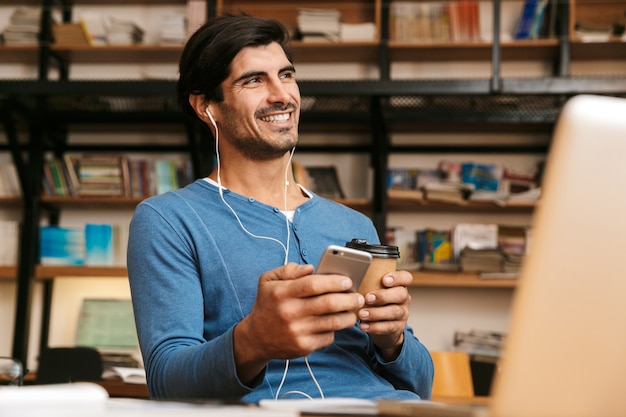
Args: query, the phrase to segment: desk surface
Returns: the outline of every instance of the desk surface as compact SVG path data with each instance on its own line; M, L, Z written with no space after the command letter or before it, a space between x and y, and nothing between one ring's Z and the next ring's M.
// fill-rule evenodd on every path
M329 399L318 402L319 406L285 407L271 403L262 405L226 404L214 402L191 403L187 402L157 401L132 398L110 398L108 392L101 386L94 383L78 382L72 384L38 385L19 387L0 387L0 416L5 417L168 417L174 416L179 417L349 417L365 417L380 416L377 403L372 401L349 399ZM444 415L439 412L436 416L443 417L461 416L459 414ZM330 406L323 403L330 402Z
M100 381L92 381L106 389L110 397L115 398L121 397L130 398L149 399L149 394L147 385L143 384L132 384L123 382L121 378L117 377L112 377L110 378L106 378ZM34 385L36 380L36 373L29 373L24 378L25 385Z

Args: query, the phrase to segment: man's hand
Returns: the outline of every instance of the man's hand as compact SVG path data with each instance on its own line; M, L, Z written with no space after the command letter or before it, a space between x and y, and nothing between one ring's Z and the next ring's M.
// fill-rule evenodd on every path
M361 330L369 334L380 353L385 360L394 360L398 355L404 341L404 332L409 315L409 307L411 300L407 287L412 281L412 275L406 271L396 271L385 275L382 281L384 289L369 292L365 296L365 306L358 313Z
M271 359L288 359L306 356L316 350L331 344L334 339L334 332L354 325L357 318L355 312L364 305L364 297L357 293L349 292L353 282L346 276L329 274L313 275L313 265L289 264L267 272L260 277L257 297L251 312L236 326L233 337L235 360L239 378L244 384L253 381Z

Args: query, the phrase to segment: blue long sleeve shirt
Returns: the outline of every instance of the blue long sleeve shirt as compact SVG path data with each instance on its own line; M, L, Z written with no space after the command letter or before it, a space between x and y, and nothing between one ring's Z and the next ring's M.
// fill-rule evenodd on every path
M246 386L237 377L233 348L233 328L250 312L256 297L258 280L261 274L284 264L287 244L289 262L317 264L325 247L330 244L343 245L355 237L378 243L378 236L369 218L356 211L316 195L296 209L289 228L281 210L227 190L222 195L240 220L221 199L217 187L203 180L198 180L184 188L147 199L137 206L130 227L127 261L135 317L150 393L153 398L236 399L252 403L267 398L274 398L285 370L285 360L271 360L254 386ZM433 375L432 361L428 352L407 327L400 356L388 363L379 356L368 336L356 326L336 332L334 343L309 355L308 360L312 371L325 397L396 398L429 398ZM281 393L300 391L315 398L321 396L302 358L291 360Z

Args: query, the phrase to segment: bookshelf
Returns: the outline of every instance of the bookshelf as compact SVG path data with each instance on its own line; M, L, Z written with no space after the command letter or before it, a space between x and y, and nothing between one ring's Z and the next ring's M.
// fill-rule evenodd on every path
M479 274L473 273L456 273L434 272L421 271L417 272L413 272L413 281L411 287L458 288L482 288L515 289L518 280L509 278L481 278Z
M481 278L479 274L471 273L459 273L425 272L421 271L419 272L413 272L413 280L412 287L440 287L469 288L514 288L516 285L516 279L500 278ZM35 276L37 280L50 280L60 277L86 277L127 278L128 276L126 268L121 266L109 267L64 266L52 266L38 265L35 270ZM11 273L15 273L15 267L0 267L0 278L11 278Z
M549 131L565 98L581 92L626 95L626 73L612 77L569 77L570 61L626 60L626 43L612 39L606 42L586 43L577 40L570 29L556 37L539 40L414 43L392 41L389 37L389 0L301 1L207 0L209 15L228 10L243 10L254 14L276 18L291 26L295 25L298 7L338 8L349 23L373 22L377 32L375 40L334 43L292 42L295 64L327 64L352 63L363 64L375 70L367 79L345 81L342 73L327 81L307 79L300 82L302 97L337 100L349 105L339 108L316 108L303 112L302 130L319 132L339 130L367 132L372 140L364 146L302 147L299 152L330 152L361 153L370 157L374 175L371 198L345 199L340 202L370 215L380 230L384 230L389 216L395 213L408 214L446 213L452 215L470 213L485 215L529 215L535 207L529 204L503 207L488 203L448 204L386 199L384 183L388 159L392 153L433 151L415 146L391 145L390 136L398 132L475 130L508 132L520 130ZM45 147L31 149L23 145L31 158L28 166L36 170L40 151L71 152L86 150L100 152L183 152L195 155L201 135L195 126L189 126L177 110L168 104L122 111L94 110L81 106L82 101L103 96L111 96L129 100L150 98L160 103L171 103L175 83L168 79L73 79L68 75L73 65L158 64L175 65L183 46L142 45L89 47L61 46L44 42L37 46L0 46L0 65L15 63L42 67L36 79L0 80L0 101L16 100L20 107L11 111L32 135L28 141L46 143ZM102 130L113 132L125 130L148 131L155 128L156 122L159 129L187 134L188 143L174 146L128 145L104 146L72 145L61 140L49 142L44 141L72 130L87 133ZM126 277L125 268L59 267L33 265L32 258L25 257L17 267L0 267L0 278L11 279L17 277L25 299L33 280L52 284L52 278L59 276ZM55 210L104 208L130 210L141 200L130 198L95 198L41 197L29 195L26 200L0 199L3 207L26 207L24 221L34 223L47 206ZM393 72L392 65L420 63L425 61L443 65L459 61L470 65L480 63L492 67L492 74L478 78L404 79ZM455 274L415 272L413 286L420 288L455 288L514 289L515 280L484 280L473 274ZM533 78L506 78L499 73L500 62L538 61L558 69L548 76ZM592 2L557 0L571 23L581 16L596 14L598 9L622 7L624 0ZM128 0L78 0L62 5L46 0L29 0L9 5L44 5L52 10L60 7L70 12L77 6L127 6ZM148 7L171 6L183 8L187 0L134 0L132 4ZM444 106L421 108L406 103L434 99L450 102ZM503 98L518 102L512 112L501 113ZM18 356L23 356L24 334L16 334ZM19 314L26 316L29 306L20 300ZM58 78L52 61L60 64ZM32 241L23 247L36 248L36 241ZM463 106L472 102L472 112ZM503 2L494 0L493 4L498 8ZM357 111L352 111L355 102L360 103ZM495 149L486 146L482 151L491 152ZM528 149L514 149L510 152L524 152ZM28 232L25 239L37 239Z

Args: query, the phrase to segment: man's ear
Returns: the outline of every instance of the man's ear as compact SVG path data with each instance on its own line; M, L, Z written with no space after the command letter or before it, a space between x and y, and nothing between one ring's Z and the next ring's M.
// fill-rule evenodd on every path
M205 95L199 95L189 94L189 103L191 107L192 107L199 118L206 123L210 122L206 110L208 107L208 103L205 99Z

